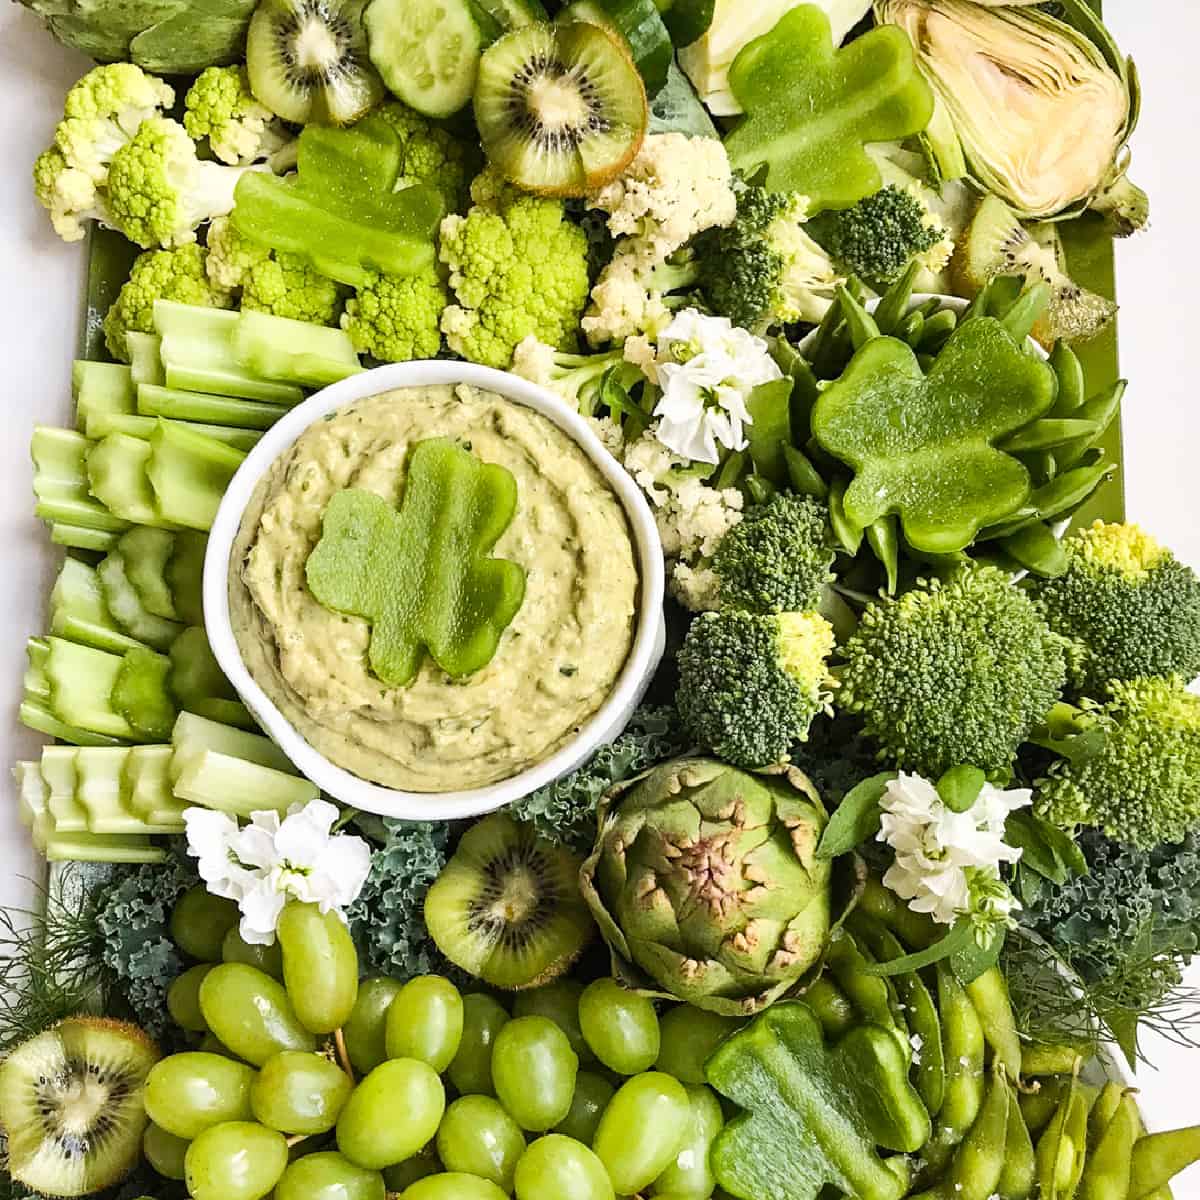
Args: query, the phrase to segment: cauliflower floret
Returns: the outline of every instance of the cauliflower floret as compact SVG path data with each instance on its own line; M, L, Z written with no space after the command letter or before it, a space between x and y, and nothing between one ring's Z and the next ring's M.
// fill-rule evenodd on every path
M720 579L711 567L702 563L695 567L683 562L675 562L667 579L668 592L685 608L693 612L717 611L720 607Z
M554 347L547 344L532 334L524 338L515 348L509 369L515 374L530 381L546 387L552 386L556 373L558 353Z
M341 323L350 335L356 349L378 360L395 362L436 357L441 345L439 319L449 300L449 295L435 264L417 273L406 276L374 275L368 285L358 289L355 297L348 302Z
M580 325L592 345L610 341L618 343L642 334L655 338L673 319L673 311L668 299L671 293L691 286L698 277L698 269L689 256L679 263L663 262L651 265L627 242L620 244L612 261L605 267L591 292L591 304Z
M390 101L375 111L386 120L398 137L402 148L402 162L396 188L424 184L438 188L443 194L447 212L458 212L467 200L469 169L466 144L399 101Z
M292 140L292 135L271 110L257 100L250 89L248 72L241 66L214 66L203 70L185 96L184 126L188 134L197 141L206 138L213 155L223 163L241 165L269 158Z
M81 240L86 232L85 222L93 219L108 223L110 219L104 198L98 191L94 180L83 170L70 166L57 146L52 146L41 154L35 162L33 170L34 192L39 202L48 210L54 230L64 240L69 242Z
M171 107L175 98L174 89L157 77L150 75L132 63L114 63L93 68L70 88L64 102L65 118L111 118L128 136L132 135L143 121Z
M613 236L634 239L636 252L649 264L659 263L704 230L729 224L736 217L737 205L729 159L722 143L715 138L689 137L679 131L649 136L628 170L591 197L590 204L609 213L608 227Z
M625 445L624 435L620 426L611 416L587 417L588 423L608 452L615 458L620 459Z
M233 307L231 292L213 284L205 270L206 250L197 244L190 244L173 250L144 251L135 261L129 276L103 321L106 343L115 358L128 363L130 357L126 343L126 334L132 332L154 332L153 309L156 300L163 299L194 305L227 308Z

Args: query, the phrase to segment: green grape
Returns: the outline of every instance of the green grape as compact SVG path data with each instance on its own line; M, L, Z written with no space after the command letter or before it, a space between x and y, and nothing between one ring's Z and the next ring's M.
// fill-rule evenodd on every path
M674 1161L688 1131L692 1111L688 1094L680 1082L661 1072L648 1072L630 1078L616 1093L603 1114L592 1146L603 1163L619 1195L634 1195L650 1185Z
M453 1060L461 1042L464 1025L464 1008L463 999L457 988L445 977L429 975L412 979L401 988L388 1011L386 1027L386 1046L388 1058L413 1058L427 1063L439 1074L447 1069Z
M560 1027L570 1040L572 1048L583 1065L594 1061L594 1057L583 1036L579 1019L579 1000L584 988L583 982L571 979L561 979L542 987L517 993L513 1006L513 1015L517 1017L535 1015L547 1017Z
M615 1091L613 1084L603 1077L592 1072L580 1071L577 1076L574 1094L568 1114L555 1128L555 1132L576 1140L590 1146L603 1113Z
M721 1042L745 1023L741 1018L723 1016L705 1011L686 1004L679 1004L661 1018L661 1047L655 1066L657 1070L670 1074L685 1084L701 1084L706 1082L705 1063Z
M246 1122L230 1122L207 1129L190 1144L185 1157L186 1185L193 1200L259 1200L272 1190L288 1165L288 1148L284 1135L257 1124Z
M621 1075L633 1075L647 1070L656 1062L660 1047L660 1030L657 1016L651 1001L624 988L611 978L597 979L585 989L579 1000L579 1020L583 1035L590 1048L603 1065Z
M142 1143L144 1157L150 1165L158 1174L170 1179L183 1180L185 1176L185 1155L189 1144L187 1140L170 1133L154 1122L150 1122L145 1130Z
M400 1163L384 1168L383 1175L389 1193L401 1193L413 1183L428 1176L444 1172L444 1167L436 1153L431 1147L427 1147Z
M316 1152L289 1164L275 1189L274 1200L385 1200L387 1190L381 1173L356 1166L337 1152Z
M610 1200L614 1199L614 1189L603 1164L594 1152L581 1142L559 1134L550 1134L535 1141L521 1158L516 1167L515 1182L517 1200Z
M356 1087L342 1110L336 1126L338 1148L350 1160L363 1167L379 1170L402 1161L418 1152L435 1136L445 1109L444 1087L437 1073L427 1063L410 1059L394 1059L377 1066Z
M353 1012L358 986L358 960L353 940L343 919L334 910L324 913L314 904L291 901L284 908L278 920L277 934L282 953L284 982L300 1023L314 1034L328 1034L341 1027Z
M694 1200L707 1200L716 1188L716 1180L709 1166L709 1152L712 1144L725 1122L720 1102L709 1087L699 1084L686 1086L691 1112L687 1132L674 1160L656 1179L654 1189L656 1195L668 1194Z
M491 1065L494 1040L499 1031L509 1020L509 1014L496 999L485 993L472 993L463 997L463 1033L457 1052L448 1069L448 1077L460 1095L478 1094L494 1095Z
M264 972L244 964L229 963L214 967L201 984L199 995L201 1010L212 1033L238 1057L259 1067L275 1054L285 1050L315 1050L315 1038L300 1022L284 987Z
M271 945L249 944L242 938L239 928L235 925L225 935L221 949L221 960L227 963L234 962L256 967L279 981L283 980L282 952L277 938Z
M172 1018L182 1028L190 1032L206 1032L208 1027L200 1008L199 997L199 989L204 979L213 968L212 964L200 964L185 971L174 980L167 992L167 1007Z
M452 1172L430 1175L410 1185L402 1194L401 1200L508 1200L505 1192L492 1182L469 1174ZM564 1197L559 1200L568 1200Z
M386 1023L388 1009L402 986L397 980L377 976L368 978L360 982L355 1006L342 1028L345 1044L351 1063L358 1072L365 1074L386 1060Z
M469 1095L454 1101L447 1109L438 1131L436 1142L439 1157L449 1172L462 1172L490 1180L511 1194L516 1163L526 1149L525 1138L520 1128L495 1098L479 1095Z
M557 1025L545 1017L531 1016L511 1020L499 1032L494 1043L492 1062L493 1081L498 1099L521 1127L527 1130L541 1132L552 1128L567 1116L574 1091L578 1060L567 1037Z
M198 1051L219 1055L239 1061L241 1061L210 1031L204 1034L197 1047Z
M287 1134L311 1135L326 1132L334 1127L341 1111L353 1090L353 1081L341 1068L320 1054L294 1051L284 1051L268 1060L261 1068L251 1090L251 1104L256 1119L263 1124Z
M199 1052L187 1052L166 1057L153 1066L147 1076L144 1089L144 1106L151 1120L168 1132L182 1139L191 1140L210 1127L227 1122L250 1121L252 1117L250 1094L256 1071L245 1064L214 1054Z
M237 906L233 901L210 894L202 883L183 893L172 911L169 927L172 939L184 953L201 962L220 963L223 940L228 930L238 924L240 914Z

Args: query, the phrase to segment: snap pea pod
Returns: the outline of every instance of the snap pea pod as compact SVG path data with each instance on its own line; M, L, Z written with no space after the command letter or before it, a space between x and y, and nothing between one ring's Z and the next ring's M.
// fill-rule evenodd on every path
M732 452L722 465L714 484L716 490L723 490L737 486L749 463L750 459L746 450Z
M941 310L943 303L940 297L932 296L930 298L922 302L912 310L919 313L926 321Z
M1069 567L1069 556L1059 540L1045 523L1038 522L1026 526L1015 533L996 540L997 547L1022 567L1042 578L1060 578Z
M1174 1176L1200 1159L1200 1124L1167 1132L1140 1136L1133 1146L1129 1200L1149 1200L1156 1190L1167 1185Z
M1040 1080L1036 1091L1022 1093L1019 1098L1020 1108L1028 1129L1032 1135L1037 1136L1046 1128L1058 1110L1071 1085L1070 1077L1063 1075Z
M802 451L790 445L784 445L783 451L788 477L793 490L799 494L812 496L823 501L828 495L828 487L811 461Z
M803 998L817 1017L827 1039L836 1039L849 1030L856 1022L854 1007L849 998L833 981L824 975L819 978L805 991Z
M1097 428L1093 434L1069 442L1057 448L1055 456L1062 471L1077 465L1087 451L1102 437L1117 414L1127 386L1127 380L1118 380L1109 388L1091 398L1075 412L1075 417L1092 422Z
M819 380L830 380L838 378L844 371L853 354L853 348L849 326L843 318L830 335L820 353L814 352L812 365L814 373ZM838 310L841 315L840 304Z
M867 963L867 959L850 934L844 931L830 945L827 961L829 969L837 983L864 1020L880 1025L892 1032L905 1054L906 1060L911 1059L911 1045L902 1018L898 1023L894 1000L886 979L864 973L863 968Z
M853 555L857 554L863 540L863 530L848 519L844 507L844 498L847 487L846 479L838 479L831 484L828 496L828 503L831 526L838 541L848 554Z
M991 1047L993 1060L999 1063L1011 1080L1019 1079L1022 1063L1021 1044L1005 978L998 966L992 966L967 985L965 989L982 1026L986 1043Z
M745 488L754 504L764 504L776 494L777 489L770 481L759 475L751 475L745 481Z
M1047 282L1039 282L1021 293L1001 318L1001 322L1009 333L1022 344L1030 334L1039 317L1043 314L1051 298L1052 290Z
M1115 1116L1126 1093L1126 1089L1117 1081L1108 1081L1102 1089L1089 1114L1088 1125L1088 1141L1089 1149L1094 1149L1102 1139L1110 1123Z
M1072 1081L1072 1085L1038 1142L1036 1156L1041 1200L1071 1200L1075 1193L1085 1162L1089 1100L1077 1079Z
M1038 521L1049 521L1064 515L1083 503L1108 476L1116 471L1115 464L1099 460L1095 463L1070 469L1033 491L1026 506L1016 515L1004 522L984 529L978 540L987 540L1005 538Z
M899 528L896 516L889 514L877 520L866 528L865 533L868 544L877 559L884 568L886 576L886 591L889 596L895 595L898 583L899 563Z
M855 351L861 349L866 343L880 337L880 331L876 322L861 303L843 286L838 290L842 311L849 333L851 345Z
M1084 374L1080 360L1066 343L1060 340L1055 344L1049 357L1049 361L1058 381L1058 394L1050 415L1058 417L1067 416L1082 406L1086 398Z
M1033 1194L1037 1179L1036 1159L1032 1138L1023 1116L1017 1094L1010 1085L1008 1120L1005 1138L1004 1165L997 1187L997 1194L1001 1200L1027 1200Z
M828 362L832 353L832 343L836 332L843 323L843 315L839 296L835 295L834 299L819 323L808 351L808 359L814 375L818 379L831 377L822 373L822 366Z
M897 327L896 336L915 350L919 345L924 332L925 320L923 313L915 309L906 315Z
M909 264L902 276L889 288L880 301L874 313L875 322L881 334L893 335L906 315L910 304L917 276L921 268L919 263L915 260Z
M1088 1155L1076 1194L1079 1200L1128 1200L1130 1192L1133 1147L1138 1135L1139 1120L1133 1095L1119 1088L1117 1104L1102 1135Z
M1100 421L1083 416L1085 410L1080 409L1075 416L1064 418L1042 418L1031 423L1003 440L999 447L1009 453L1018 453L1050 449L1068 444L1081 438L1094 439L1102 430Z
M1082 1062L1083 1056L1078 1047L1067 1044L1029 1043L1023 1045L1021 1055L1021 1072L1023 1076L1069 1075L1074 1073Z
M926 320L917 348L922 352L934 354L939 352L954 332L958 323L957 313L950 309L941 309Z

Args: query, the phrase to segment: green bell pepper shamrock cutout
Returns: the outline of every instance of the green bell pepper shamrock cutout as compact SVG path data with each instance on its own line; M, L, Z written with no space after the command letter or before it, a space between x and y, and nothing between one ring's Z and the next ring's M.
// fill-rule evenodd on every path
M834 1045L826 1046L818 1019L803 1002L785 1002L774 1006L722 1043L706 1065L709 1084L746 1111L724 1127L711 1148L710 1161L721 1188L742 1200L814 1200L826 1185L862 1200L898 1200L907 1192L907 1182L881 1159L876 1147L909 1153L918 1152L932 1134L928 1112L908 1078L908 1063L894 1035L879 1025L865 1024L853 1028Z
M890 336L869 340L856 354L843 374L820 393L813 410L812 431L821 447L853 468L855 475L842 500L845 516L862 530L891 512L899 515L907 542L916 550L936 554L954 553L970 545L981 528L1012 513L1026 500L1032 487L1029 473L1019 460L992 444L1046 412L1055 400L1057 382L1049 365L1024 353L1021 344L994 318L979 318L961 323L925 375L909 345Z
M323 514L322 536L306 562L307 584L317 601L331 610L364 618L372 623L368 658L372 672L387 685L404 686L415 677L426 649L441 669L459 679L484 667L494 655L501 635L516 614L524 599L525 571L515 563L487 556L515 516L517 485L512 473L498 465L484 463L450 439L438 438L418 442L411 456L400 511L378 495L352 488L335 495Z
M774 191L797 191L809 197L811 213L848 207L882 187L881 173L864 148L865 143L899 140L925 130L934 112L934 94L918 70L909 36L896 25L882 25L855 39L844 49L834 47L828 15L814 4L801 4L785 14L770 32L749 43L736 57L729 72L730 87L747 114L724 141L733 168L751 177L765 164L767 188Z

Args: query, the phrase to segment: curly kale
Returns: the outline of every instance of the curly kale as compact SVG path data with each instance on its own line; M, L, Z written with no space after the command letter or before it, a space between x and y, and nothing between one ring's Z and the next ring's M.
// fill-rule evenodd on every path
M601 796L613 786L684 752L690 742L680 725L677 712L670 706L644 706L635 712L624 732L611 743L603 746L580 768L516 802L511 810L514 817L532 824L540 838L583 854L592 848L596 836L596 810Z

